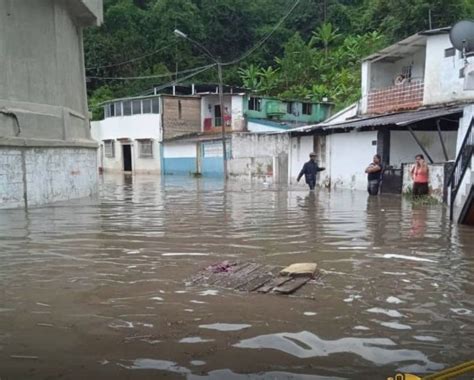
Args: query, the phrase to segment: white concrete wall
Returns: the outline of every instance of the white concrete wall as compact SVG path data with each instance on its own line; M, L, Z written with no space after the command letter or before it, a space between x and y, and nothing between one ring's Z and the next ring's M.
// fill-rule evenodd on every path
M197 153L196 144L195 142L190 142L186 143L182 142L180 143L166 142L163 149L163 156L166 158L195 158Z
M309 160L309 155L314 149L314 138L311 134L310 136L306 136L292 137L290 143L290 148L289 177L290 183L295 183L296 179L304 164L306 162Z
M390 131L390 165L400 168L402 163L414 161L415 154L423 154L423 152L418 145L412 136L409 131ZM438 132L434 131L415 131L415 134L428 152L432 158L434 162L446 162L439 137ZM456 155L456 149L457 131L443 131L442 133L448 154L449 160L454 160ZM428 161L427 157L424 158Z
M327 172L322 172L323 176L320 180L324 180L324 176L329 176L332 188L342 188L356 190L365 190L367 187L367 174L364 172L366 167L372 162L373 156L377 150L377 146L371 143L377 140L377 131L363 132L354 131L349 133L340 133L327 136L326 146L329 151L326 158L329 163Z
M260 123L252 121L249 121L247 124L248 131L254 133L275 132L281 132L284 130L283 129L270 126Z
M161 114L139 114L141 115L136 115L116 117L110 117L100 121L98 125L97 121L91 124L91 133L97 141L101 141L111 139L128 138L133 140L138 139L153 139L161 141L162 137L161 120Z
M139 173L159 173L161 169L160 142L162 139L161 118L161 114L142 114L138 115L115 117L110 117L100 121L91 122L91 137L101 144L98 153L98 165L103 167L104 171L109 171L118 172L123 171L122 144L118 139L128 139L131 141L125 143L131 145L132 153L132 171ZM140 157L139 141L136 139L148 139L152 140L153 148L153 157L147 158ZM103 145L105 140L115 140L115 157L105 157Z
M9 208L38 206L43 204L83 197L92 196L97 192L97 158L95 149L79 148L28 148L2 147L0 151L0 208Z
M452 47L448 34L429 36L427 42L425 76L424 95L423 104L428 105L463 100L474 100L474 91L463 90L464 78L459 78L459 71L464 67L463 59L460 58L459 51L456 51L454 56L448 57L444 57L445 49Z
M231 102L232 124L232 131L241 131L245 129L244 106L244 95L233 95Z
M201 102L201 130L204 131L204 119L210 118L214 119L215 111L215 106L220 104L219 100L219 96L217 95L202 95ZM224 95L224 103L225 115L232 115L232 97L228 95ZM219 125L218 129L222 128ZM214 126L214 120L213 123Z
M288 161L289 139L288 134L264 134L242 133L232 135L232 157L229 163L229 175L235 177L243 177L251 179L257 177L270 181L282 181L287 183L287 170L283 173L278 172L279 165L282 164L285 169Z

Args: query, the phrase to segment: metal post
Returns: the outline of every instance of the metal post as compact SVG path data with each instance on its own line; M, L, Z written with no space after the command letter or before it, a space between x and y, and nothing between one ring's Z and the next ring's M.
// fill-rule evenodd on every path
M227 161L226 140L226 136L224 116L224 107L223 86L222 67L220 57L217 61L218 74L219 82L219 99L221 114L221 123L222 139L223 157L223 161L224 177L226 181L228 179L227 166Z
M410 125L407 125L407 128L418 145L429 160L432 165L433 161L431 157L418 138L415 134L413 130Z
M449 159L447 151L442 134L440 126L440 119L436 120L437 129L439 137L442 147L444 155L446 161L449 161Z

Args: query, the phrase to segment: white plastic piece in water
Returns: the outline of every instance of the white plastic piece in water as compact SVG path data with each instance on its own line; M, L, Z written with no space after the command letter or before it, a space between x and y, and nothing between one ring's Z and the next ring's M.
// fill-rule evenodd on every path
M200 325L199 328L215 330L220 331L237 331L245 329L251 327L251 325L247 324L239 324L219 323L216 323L212 324Z
M391 296L386 299L387 304L388 303L395 304L399 304L405 302L396 297L392 296Z
M314 316L318 314L315 312L304 312L304 315L307 316Z
M401 259L414 261L425 262L437 263L437 261L425 258L414 256L403 255L395 254L385 254L384 253L383 258L390 259L392 258Z

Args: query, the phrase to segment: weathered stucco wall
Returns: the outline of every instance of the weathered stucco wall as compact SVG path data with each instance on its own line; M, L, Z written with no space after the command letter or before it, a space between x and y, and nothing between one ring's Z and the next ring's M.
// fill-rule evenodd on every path
M97 158L95 149L69 148L10 148L0 147L0 208L9 208L29 206L36 206L48 203L68 200L76 198L91 196L97 191Z
M259 178L278 182L287 183L289 138L288 134L266 134L238 133L232 135L232 157L229 163L229 175L233 177L250 178Z
M0 191L1 207L16 207L28 204L33 205L83 196L96 187L96 144L90 137L86 93L83 50L82 41L82 27L100 23L102 2L98 0L46 0L24 1L0 0L0 112L0 149L8 158L0 173L4 178L12 176L11 171L17 170L16 178L22 178L23 202L18 202L18 197L10 195L20 186L18 181L0 181ZM17 157L19 150L23 156L21 167L13 157ZM72 161L86 165L82 169ZM93 161L94 170L90 171L89 163Z
M448 34L429 36L427 43L427 51L425 72L426 72L425 78L424 97L423 104L428 105L463 100L473 99L474 96L472 92L463 90L464 78L460 78L460 71L464 65L463 59L460 56L459 51L456 50L454 55L449 57L445 57L445 49L452 48Z
M367 187L367 174L364 172L367 166L372 162L373 156L377 151L377 131L363 132L354 131L349 133L333 134L327 137L327 146L330 150L328 162L329 162L329 171L322 174L330 176L331 187L336 188L342 188L356 190L365 190Z

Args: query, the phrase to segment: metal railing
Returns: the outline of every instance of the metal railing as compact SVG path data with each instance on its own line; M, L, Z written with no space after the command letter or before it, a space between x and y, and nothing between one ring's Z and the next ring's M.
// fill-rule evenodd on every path
M452 171L447 184L450 189L450 218L453 219L454 203L465 174L467 170L471 168L474 151L474 132L473 134L474 117L473 117L467 131L457 157Z

